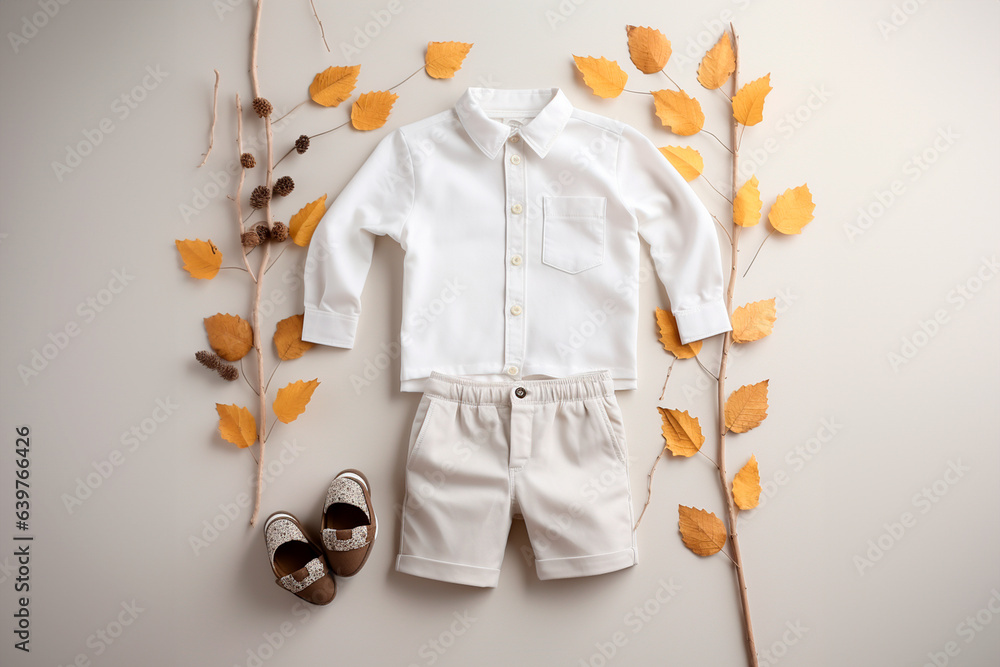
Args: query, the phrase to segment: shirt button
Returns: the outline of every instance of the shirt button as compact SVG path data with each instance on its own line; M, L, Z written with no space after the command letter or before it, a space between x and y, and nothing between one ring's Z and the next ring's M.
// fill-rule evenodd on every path
M515 165L519 164L521 160L520 156L516 154L515 154L510 157L510 162Z
M515 366L511 366L507 368L507 373L512 376L514 376L518 374L519 369Z
M522 263L522 257L519 255L515 255L511 257L510 261L512 265L516 266L520 266Z
M522 312L522 308L520 305L514 304L510 309L511 314L515 316L519 316Z
M517 143L520 139L519 135L515 134L514 134L510 136L509 141L512 143Z
M519 398L523 398L526 396L527 392L523 387L519 387L515 389L515 396Z
M519 214L522 212L523 208L521 204L517 203L511 206L511 212L515 214Z

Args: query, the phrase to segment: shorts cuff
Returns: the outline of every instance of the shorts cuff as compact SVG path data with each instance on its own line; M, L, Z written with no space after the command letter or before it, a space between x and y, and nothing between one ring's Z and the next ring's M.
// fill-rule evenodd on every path
M499 580L500 570L495 568L486 568L434 560L423 558L417 556L401 554L397 556L396 570L402 573L452 583L488 588L495 588Z
M634 547L625 550L603 554L579 557L544 559L535 561L537 576L541 580L557 579L588 576L602 574L630 567L637 563L637 556Z

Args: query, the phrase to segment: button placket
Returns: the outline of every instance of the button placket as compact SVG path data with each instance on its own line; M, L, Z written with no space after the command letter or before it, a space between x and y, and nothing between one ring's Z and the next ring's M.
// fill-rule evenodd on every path
M526 161L519 142L511 141L504 144L506 227L507 257L505 283L506 294L504 319L505 323L505 355L504 362L505 372L512 378L520 377L524 360L525 319L522 315L525 291L525 269L523 261L526 245L526 214L523 206L526 190Z

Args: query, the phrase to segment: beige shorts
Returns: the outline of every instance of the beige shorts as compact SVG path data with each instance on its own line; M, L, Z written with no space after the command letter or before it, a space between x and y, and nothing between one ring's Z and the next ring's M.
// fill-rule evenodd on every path
M412 427L406 466L406 483L397 571L418 576L480 587L496 587L512 518L519 515L525 522L540 580L594 575L626 568L637 562L624 426L608 371L561 379L489 382L433 373L428 380Z

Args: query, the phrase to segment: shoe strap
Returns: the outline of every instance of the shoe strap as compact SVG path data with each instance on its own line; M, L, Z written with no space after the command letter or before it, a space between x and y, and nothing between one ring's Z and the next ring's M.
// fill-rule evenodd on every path
M368 526L360 526L352 529L342 529L338 530L330 529L323 529L322 534L324 545L329 551L341 552L348 551L364 547L370 543L375 535L369 533Z

